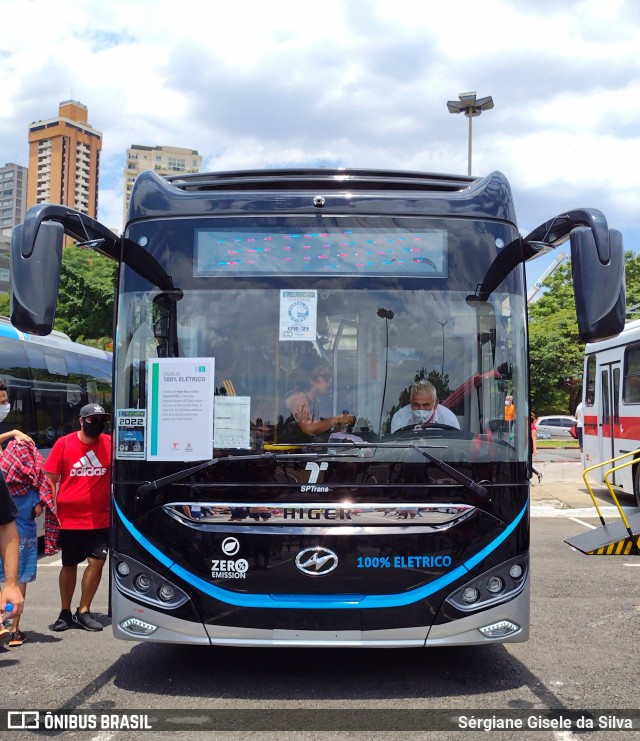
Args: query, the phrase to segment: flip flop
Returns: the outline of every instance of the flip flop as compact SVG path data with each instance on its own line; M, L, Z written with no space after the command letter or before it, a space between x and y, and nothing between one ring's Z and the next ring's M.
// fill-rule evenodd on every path
M8 645L9 648L13 647L17 647L22 645L26 639L25 634L21 631L16 631L10 633Z
M11 635L8 629L3 627L4 626L0 625L0 646L4 646L9 640Z

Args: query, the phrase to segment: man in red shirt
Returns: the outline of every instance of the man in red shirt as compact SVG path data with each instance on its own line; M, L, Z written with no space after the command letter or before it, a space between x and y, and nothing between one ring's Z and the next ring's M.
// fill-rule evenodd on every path
M103 432L108 415L100 404L86 404L80 411L80 431L71 433L57 440L45 464L47 474L57 492L56 509L60 525L60 548L62 552L62 566L59 579L62 612L53 626L53 631L65 631L74 624L88 631L102 631L103 625L90 614L90 607L99 585L109 545L111 437ZM71 604L77 580L77 566L87 558L88 564L82 577L80 602L75 614L71 614Z

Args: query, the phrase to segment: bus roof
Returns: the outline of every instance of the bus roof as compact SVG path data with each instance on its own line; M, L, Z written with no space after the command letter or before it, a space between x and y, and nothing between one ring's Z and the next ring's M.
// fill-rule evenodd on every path
M484 178L412 172L360 169L311 168L307 169L276 169L237 171L160 177L154 171L143 171L136 180L130 199L129 219L219 215L231 216L251 214L256 215L342 215L346 213L397 216L433 216L495 219L517 224L509 182L501 172L494 172Z
M629 343L640 339L640 319L627 322L623 330L619 335L596 342L588 343L585 348L585 354L589 354L615 347L623 346Z
M275 168L260 170L243 170L170 176L165 178L176 187L186 190L303 190L321 187L334 189L365 190L405 190L460 191L480 179L475 177L405 171L335 168L314 168L282 169Z
M45 347L53 347L72 352L80 353L89 357L96 357L110 360L113 354L102 349L74 342L65 333L54 330L48 336L38 336L17 330L11 323L8 318L0 316L0 337L36 344Z

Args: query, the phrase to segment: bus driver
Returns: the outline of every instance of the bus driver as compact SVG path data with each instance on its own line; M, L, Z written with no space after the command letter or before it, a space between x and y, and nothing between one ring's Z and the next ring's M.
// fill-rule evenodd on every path
M451 410L439 404L435 387L427 379L422 379L412 384L410 391L410 403L397 411L392 417L390 432L393 433L400 429L411 425L434 424L441 423L459 429L460 425L456 416Z

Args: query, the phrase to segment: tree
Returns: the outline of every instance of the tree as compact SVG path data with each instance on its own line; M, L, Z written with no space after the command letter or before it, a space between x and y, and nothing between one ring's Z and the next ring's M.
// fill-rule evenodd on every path
M548 290L539 300L529 305L530 370L532 407L537 415L573 413L581 397L584 356L584 343L579 339L570 265L562 265L543 284ZM640 257L626 251L625 260L627 295L626 300L628 307L640 302Z
M114 289L117 267L114 261L93 251L74 247L63 249L61 280L55 328L68 334L72 340L107 348L111 345L113 332Z

